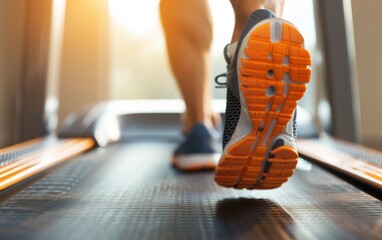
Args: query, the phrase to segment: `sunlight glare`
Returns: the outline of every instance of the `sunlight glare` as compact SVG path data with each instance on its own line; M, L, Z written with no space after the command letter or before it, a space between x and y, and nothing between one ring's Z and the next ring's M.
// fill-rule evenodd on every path
M109 9L111 20L118 24L121 24L127 32L133 36L137 37L141 37L151 32L154 28L158 28L160 26L159 21L158 6L159 0L146 0L142 1L130 0L109 0Z

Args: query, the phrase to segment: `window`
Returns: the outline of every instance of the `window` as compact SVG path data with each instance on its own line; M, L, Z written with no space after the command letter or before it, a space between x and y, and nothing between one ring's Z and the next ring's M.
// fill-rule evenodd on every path
M111 91L110 95L112 99L138 99L179 98L180 96L170 70L167 58L163 32L161 27L158 6L159 0L134 1L130 0L109 0L111 43L110 87ZM214 38L212 46L212 71L211 82L213 77L225 71L226 65L223 55L223 48L230 40L234 22L233 12L229 1L209 0L210 6L214 23ZM305 44L311 53L312 58L314 62L316 40L316 36L313 11L313 0L287 0L285 6L283 18L292 22L300 29L305 38ZM305 97L301 102L302 106L312 111L314 106L314 95L316 88L314 84L315 75L313 70L312 82ZM215 98L225 98L225 89L213 89Z

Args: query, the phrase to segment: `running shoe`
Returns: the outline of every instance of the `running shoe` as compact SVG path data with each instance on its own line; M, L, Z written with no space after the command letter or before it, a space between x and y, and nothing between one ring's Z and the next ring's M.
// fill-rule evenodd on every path
M221 155L221 151L218 151L219 134L217 130L208 127L203 124L197 123L191 130L185 137L185 138L177 148L174 153L172 165L179 170L184 171L214 170Z
M271 189L279 187L291 177L297 164L298 158L296 147L296 111L297 101L302 98L306 89L306 85L310 80L311 71L308 67L311 63L309 52L304 48L304 39L295 26L289 22L278 18L270 11L262 9L254 12L250 17L238 42L235 53L232 59L225 56L228 61L227 72L227 96L226 115L223 140L223 151L215 173L215 181L222 186L240 189Z

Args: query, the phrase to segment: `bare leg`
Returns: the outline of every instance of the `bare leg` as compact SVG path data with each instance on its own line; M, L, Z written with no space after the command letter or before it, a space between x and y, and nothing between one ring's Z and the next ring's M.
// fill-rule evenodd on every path
M272 11L279 17L281 17L283 10L284 4L284 0L230 0L235 14L235 24L233 33L231 43L237 42L243 30L248 19L252 12L258 9L267 9Z
M186 106L186 112L184 122L184 131L189 131L195 123L203 123L209 126L213 126L213 114L211 110L210 65L210 47L212 39L212 22L207 1L205 0L190 0L186 1L180 0L161 0L160 6L161 18L165 34L169 58L171 67L176 79Z

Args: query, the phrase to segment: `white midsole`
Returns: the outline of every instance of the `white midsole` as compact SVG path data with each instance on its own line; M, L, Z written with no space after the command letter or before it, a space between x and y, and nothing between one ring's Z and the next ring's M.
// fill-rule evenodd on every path
M179 168L186 168L194 166L209 166L216 165L219 159L221 154L219 153L212 153L210 154L182 154L175 156L174 155L173 163Z

